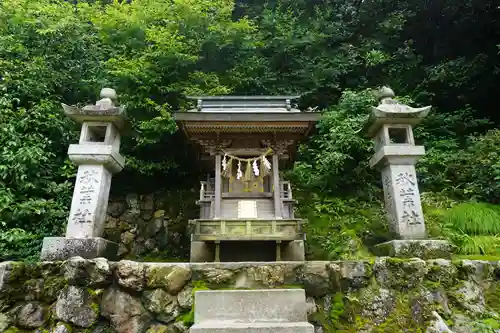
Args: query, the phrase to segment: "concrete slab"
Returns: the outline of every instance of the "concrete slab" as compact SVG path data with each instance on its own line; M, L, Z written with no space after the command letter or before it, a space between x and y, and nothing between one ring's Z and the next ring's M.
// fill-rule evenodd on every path
M197 324L191 327L190 332L193 333L263 333L314 333L314 326L306 322L292 323L236 323L219 321L205 323Z
M301 289L265 289L261 290L227 290L197 291L195 294L195 323L211 322L215 320L245 323L272 322L307 322L305 290Z

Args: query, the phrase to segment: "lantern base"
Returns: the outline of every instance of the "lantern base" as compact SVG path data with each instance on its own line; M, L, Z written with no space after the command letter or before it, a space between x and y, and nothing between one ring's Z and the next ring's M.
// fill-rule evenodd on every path
M101 257L116 261L117 257L118 244L99 237L79 238L51 237L44 237L40 259L43 261L52 261L65 260L77 256L87 259L91 259Z
M444 240L393 240L388 242L382 243L375 246L375 254L378 256L386 256L404 258L413 258L417 257L423 259L434 259L438 258L451 259L453 247L448 241Z

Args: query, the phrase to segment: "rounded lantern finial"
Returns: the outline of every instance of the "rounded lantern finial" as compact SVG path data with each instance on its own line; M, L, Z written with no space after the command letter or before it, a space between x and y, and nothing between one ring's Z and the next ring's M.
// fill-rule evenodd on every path
M395 97L395 93L394 92L391 88L387 86L384 86L380 88L378 94L378 99L381 100L386 99L390 99Z
M103 98L101 99L108 98L112 100L116 100L117 99L117 95L115 90L111 88L103 88L100 93L100 97Z

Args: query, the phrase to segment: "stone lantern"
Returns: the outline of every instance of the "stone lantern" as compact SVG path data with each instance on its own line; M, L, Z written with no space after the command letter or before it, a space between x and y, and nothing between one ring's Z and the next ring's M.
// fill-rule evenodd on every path
M369 162L370 167L381 170L385 207L390 229L395 235L396 240L377 245L377 254L405 257L409 256L444 257L449 256L449 244L442 240L427 240L424 217L422 209L415 166L420 157L424 156L425 150L423 146L414 145L413 127L421 122L429 113L431 106L413 108L394 100L394 93L389 87L383 87L379 93L380 105L372 108L372 112L365 129L367 135L374 139L375 152Z
M115 106L117 96L113 89L103 88L100 95L101 99L94 105L85 106L81 109L76 107L62 104L66 115L75 121L82 124L79 143L70 145L68 152L70 160L78 166L78 170L65 237L46 237L43 242L41 260L62 260L75 256L80 256L86 258L105 257L111 259L116 257L118 244L102 238L106 215L112 175L122 170L126 161L119 152L121 135L128 126L124 116L124 107Z

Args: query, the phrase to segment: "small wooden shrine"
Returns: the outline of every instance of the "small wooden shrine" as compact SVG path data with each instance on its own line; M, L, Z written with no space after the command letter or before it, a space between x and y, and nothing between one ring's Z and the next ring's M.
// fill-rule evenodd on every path
M178 125L189 139L196 142L200 153L200 161L206 166L207 178L201 184L199 201L200 211L199 219L191 221L191 262L232 261L304 261L304 234L302 230L303 220L295 218L291 184L280 176L279 170L289 165L293 158L298 142L309 134L319 118L319 113L302 112L292 106L292 101L300 96L219 96L215 97L189 97L197 101L197 108L184 112L175 112L174 117Z

